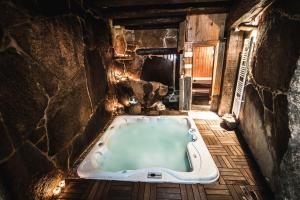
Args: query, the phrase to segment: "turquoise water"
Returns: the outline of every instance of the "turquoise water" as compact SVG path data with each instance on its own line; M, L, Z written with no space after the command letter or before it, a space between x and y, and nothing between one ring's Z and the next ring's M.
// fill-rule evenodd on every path
M135 122L130 122L120 125L111 135L107 143L106 143L108 150L104 152L97 162L99 165L101 171L108 171L113 172L125 170L133 170L152 167L162 167L178 171L185 172L190 171L189 163L187 158L186 151L187 145L192 139L188 132L189 129L185 119L185 123L178 121L184 119L160 119L155 118L145 121L140 119Z

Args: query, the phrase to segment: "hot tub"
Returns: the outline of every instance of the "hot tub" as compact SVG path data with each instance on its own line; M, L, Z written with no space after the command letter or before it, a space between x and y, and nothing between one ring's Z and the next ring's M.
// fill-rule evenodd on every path
M193 120L188 116L130 116L125 115L116 117L100 139L91 150L80 164L77 170L79 177L89 179L116 180L122 181L161 182L184 183L210 183L216 181L219 176L219 172Z

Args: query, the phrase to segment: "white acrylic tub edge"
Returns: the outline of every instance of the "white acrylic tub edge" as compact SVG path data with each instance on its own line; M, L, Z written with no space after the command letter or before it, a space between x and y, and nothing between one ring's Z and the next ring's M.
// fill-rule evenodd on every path
M219 172L204 142L202 137L199 132L193 120L188 116L141 116L127 115L123 115L115 118L98 142L94 146L78 167L77 172L80 178L91 179L112 180L140 182L161 182L184 183L200 183L205 184L215 182L219 177ZM127 170L116 172L99 172L93 167L97 164L92 162L96 160L95 157L101 148L106 148L105 145L99 147L98 145L100 142L104 142L104 144L113 128L117 126L130 120L136 120L140 118L146 119L149 118L182 118L187 119L190 125L190 128L194 128L196 131L197 140L193 142L188 143L187 148L189 157L192 167L192 171L188 172L180 172L165 168L146 168L134 170ZM162 174L161 178L148 178L148 173Z

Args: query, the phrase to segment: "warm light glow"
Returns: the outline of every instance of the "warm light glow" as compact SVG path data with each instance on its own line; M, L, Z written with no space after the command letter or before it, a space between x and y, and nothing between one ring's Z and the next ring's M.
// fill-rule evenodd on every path
M218 120L219 118L219 117L216 113L209 111L190 111L192 112L188 112L188 115L194 119L210 120Z
M193 52L191 51L187 51L184 53L184 57L187 57L185 58L189 57L193 57Z
M122 71L119 69L114 69L112 72L112 80L111 78L112 83L116 83L123 82L130 80L136 80L134 81L141 80L138 77L138 75L128 72Z
M257 30L256 29L251 31L251 36L249 37L253 37L254 43L256 41L257 35Z
M58 186L54 188L53 193L54 195L58 195L61 191L61 187Z
M184 64L184 68L187 69L191 69L192 68L192 64Z
M59 187L64 188L65 186L65 180L63 180L59 182Z

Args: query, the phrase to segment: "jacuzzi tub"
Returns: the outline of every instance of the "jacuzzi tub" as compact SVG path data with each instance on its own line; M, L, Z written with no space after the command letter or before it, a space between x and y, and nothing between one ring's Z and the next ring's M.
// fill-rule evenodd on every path
M124 115L116 117L109 127L80 164L77 170L79 178L108 180L152 182L191 183L210 183L216 181L219 176L219 172L193 120L188 116L130 116Z

